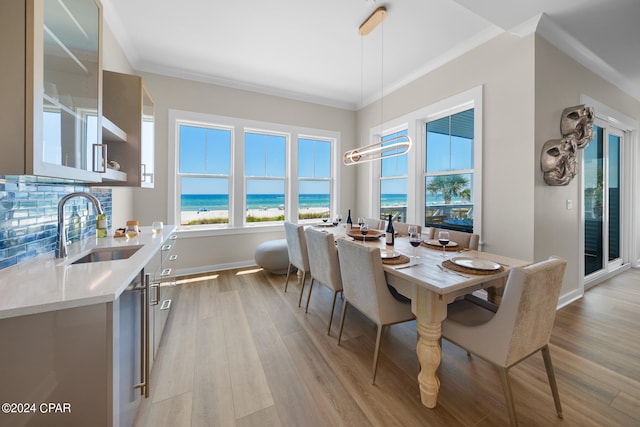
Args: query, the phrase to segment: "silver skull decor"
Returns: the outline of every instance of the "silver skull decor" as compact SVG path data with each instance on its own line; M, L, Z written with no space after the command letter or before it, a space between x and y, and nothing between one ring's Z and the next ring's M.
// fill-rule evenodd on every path
M561 126L562 139L549 140L543 146L540 163L545 182L549 185L554 186L566 185L576 176L576 150L586 147L593 138L593 129L594 113L592 108L584 105L573 106L566 108L562 111Z

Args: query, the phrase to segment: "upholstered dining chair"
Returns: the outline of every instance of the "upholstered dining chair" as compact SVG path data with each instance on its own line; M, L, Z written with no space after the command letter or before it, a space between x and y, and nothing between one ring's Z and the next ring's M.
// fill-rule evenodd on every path
M289 264L284 291L286 293L292 268L292 266L295 267L302 272L302 277L298 307L300 307L307 273L310 273L310 268L306 241L304 231L304 227L285 220L284 226L285 228L285 236L287 243L287 247L289 259Z
M364 218L365 222L369 229L382 230L384 230L384 224L385 224L384 220L374 218L366 217L368 218Z
M382 331L388 325L414 320L410 304L404 304L394 299L388 290L379 249L343 239L338 239L338 252L343 286L344 300L338 338L338 346L340 342L348 305L353 306L377 325L377 335L373 361L372 378L371 382L375 385L375 381Z
M442 337L491 363L499 368L511 425L517 425L517 421L508 374L510 368L538 351L542 354L558 417L562 418L562 410L548 346L565 269L566 260L552 256L547 260L522 268L513 268L510 272L505 289L502 302L495 313L480 306L463 299L448 306L448 318L443 322Z
M393 224L394 230L398 235L408 236L408 228L411 226L416 226L419 234L423 233L422 232L422 226L413 224L409 224L400 222L395 222L394 220ZM386 221L385 223L385 230L386 228Z
M305 312L308 312L309 304L311 298L314 282L319 282L331 290L333 294L331 313L329 319L327 331L327 335L330 335L337 294L343 290L340 267L337 250L333 234L320 231L310 227L305 230L309 259L311 280L306 305Z
M465 232L445 229L436 228L432 227L429 231L428 238L429 240L438 238L438 233L441 231L448 231L450 236L450 241L457 243L460 247L475 250L477 250L479 245L479 235Z

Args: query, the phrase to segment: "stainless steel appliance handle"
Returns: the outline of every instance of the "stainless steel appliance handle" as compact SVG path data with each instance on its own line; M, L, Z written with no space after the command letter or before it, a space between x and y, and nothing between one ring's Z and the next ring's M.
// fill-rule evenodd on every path
M143 286L137 289L141 291L141 304L142 308L141 313L141 325L142 329L141 338L141 355L140 359L141 371L141 382L133 387L136 388L140 388L141 393L145 398L149 398L150 388L150 351L149 347L150 343L150 313L149 304L150 282L150 274L144 274L144 268L141 272L141 279Z

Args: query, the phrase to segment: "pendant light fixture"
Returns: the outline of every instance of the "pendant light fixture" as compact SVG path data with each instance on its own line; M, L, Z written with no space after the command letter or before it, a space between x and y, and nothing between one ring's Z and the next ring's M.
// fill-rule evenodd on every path
M381 108L381 114L380 123L381 129L379 141L373 144L346 151L343 156L343 164L347 165L351 165L378 160L402 155L407 153L410 149L412 144L411 139L407 136L400 136L383 141L382 138L383 114L383 99L384 97L382 72L384 60L383 51L383 46L381 46L381 92L380 96ZM385 19L387 12L385 6L380 6L358 27L358 33L363 37L369 34L379 24ZM361 40L361 109L363 106L362 96L363 92L363 55L362 38ZM381 34L381 45L383 45L383 37Z

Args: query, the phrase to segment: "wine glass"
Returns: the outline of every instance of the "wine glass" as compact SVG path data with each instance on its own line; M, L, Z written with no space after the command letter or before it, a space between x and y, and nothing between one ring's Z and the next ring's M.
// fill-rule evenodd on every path
M443 251L443 258L446 257L445 250L445 249L449 242L449 232L445 231L440 231L438 234L438 242L442 245Z
M360 228L362 228L363 224L365 223L364 218L365 217L358 217L357 222Z
M339 218L337 218L341 215L337 215L333 220L332 224L333 224L334 227L338 227L337 226L339 222Z
M412 257L414 261L413 264L417 264L418 256L417 258L416 252L416 248L420 245L421 241L421 236L417 229L417 226L409 226L408 228L409 240L410 243L413 248L413 257Z
M365 244L365 237L368 233L369 229L367 225L363 223L363 224L360 228L360 232L363 236L363 244Z
M162 232L163 228L163 222L161 221L154 221L152 224L152 230L153 234L159 234Z
M340 222L341 224L342 219L342 215L340 214L338 214L336 218L339 224Z
M328 221L329 217L329 212L327 211L322 214L322 220L325 225Z

